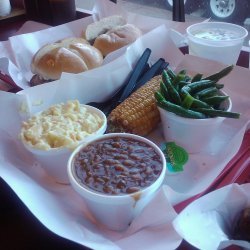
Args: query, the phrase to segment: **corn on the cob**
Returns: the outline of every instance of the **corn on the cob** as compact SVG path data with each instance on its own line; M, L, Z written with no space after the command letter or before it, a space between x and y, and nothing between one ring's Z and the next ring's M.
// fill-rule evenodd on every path
M156 76L148 82L133 93L123 102L119 105L112 111L108 117L108 132L126 132L144 136L150 132L156 127L160 120L160 115L156 105L154 94L160 88L160 84L161 76Z

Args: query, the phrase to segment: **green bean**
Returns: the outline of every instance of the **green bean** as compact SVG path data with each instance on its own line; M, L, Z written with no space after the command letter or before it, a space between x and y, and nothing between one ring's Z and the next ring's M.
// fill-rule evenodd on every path
M183 70L179 72L173 80L172 83L175 88L178 89L178 83L181 81L185 80L186 76L186 72L187 71Z
M184 68L182 71L181 69L178 73L178 74L185 75L186 75L186 70Z
M171 79L167 73L166 69L165 71L164 69L162 73L162 78L163 82L167 88L169 95L171 99L174 103L179 105L180 103L181 105L181 100L180 96L178 92L173 85L171 81Z
M168 90L164 83L161 81L160 84L160 91L165 99L171 101L171 99L169 95Z
M192 78L190 76L186 75L184 79L184 81L188 83L189 82L190 82Z
M229 74L232 70L234 66L232 65L226 67L220 71L216 73L206 77L207 78L202 78L205 80L212 80L216 82L217 82L222 78Z
M211 96L218 93L218 89L215 87L210 87L205 89L204 89L200 91L195 94L195 97L199 99L206 97Z
M217 89L221 89L224 88L224 84L222 84L216 83L215 86Z
M185 81L180 81L178 85L179 87L179 91L181 89L189 83Z
M171 84L172 82L170 75L166 72L168 71L164 70L162 72L162 80L165 85L168 85L166 83L170 82Z
M165 99L161 92L160 91L156 91L154 94L156 101L160 102L164 100L165 100Z
M210 117L220 117L233 118L237 119L240 118L240 113L234 112L225 111L221 110L210 109L202 108L198 108L194 111L202 112L201 113L205 114Z
M176 76L176 75L172 69L170 67L169 69L168 67L167 72L171 79L172 81Z
M199 108L203 107L204 108L211 108L208 104L202 101L197 99L192 96L187 92L185 93L183 93L182 96L183 102L182 100L181 106L188 109L191 109L199 107Z
M211 80L201 80L199 81L190 83L185 86L184 87L184 88L188 87L190 89L189 92L191 91L193 94L197 92L207 88L210 87L215 86L215 82Z
M202 78L203 74L197 73L191 80L191 82L194 82L202 80Z
M219 90L223 88L224 84L217 83L220 79L228 74L233 68L233 64L216 73L205 78L201 78L204 76L200 73L191 78L184 69L176 74L170 69L162 71L162 81L160 84L160 91L155 92L156 104L160 107L179 116L190 118L202 119L210 117L216 117L218 116L232 118L240 118L240 113L225 111L220 108L222 102L228 99L229 97L222 94Z
M203 98L202 97L202 101L208 104L213 106L218 105L222 104L221 103L229 98L229 96L225 96L221 95L222 96L214 96Z
M191 107L194 99L188 92L184 93L183 92L182 98L183 100L181 104L182 107L188 109Z
M187 109L184 108L178 105L177 105L165 100L161 94L157 91L155 94L155 96L157 103L158 106L168 111L176 114L177 115L188 118L203 119L207 117L203 114L202 113Z
M206 108L211 109L212 107L207 103L203 101L199 100L195 98L194 97L193 102L191 106L191 109L196 108Z

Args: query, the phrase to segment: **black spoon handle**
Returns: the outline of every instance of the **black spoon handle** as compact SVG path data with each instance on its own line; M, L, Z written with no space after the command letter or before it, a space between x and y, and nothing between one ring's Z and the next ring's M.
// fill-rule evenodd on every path
M162 58L160 58L145 72L145 69L144 72L139 80L135 82L135 86L134 87L127 96L127 97L133 92L143 85L155 76L161 74L164 68L165 69L170 64L167 62ZM112 104L110 106L106 106L103 111L106 115L110 115L108 114L117 106L122 102L120 97L120 99L118 100L113 100Z
M151 67L139 80L136 84L136 88L134 89L137 89L144 85L147 82L155 76L159 74L161 74L162 70L167 67L169 63L165 62L166 61L162 58L161 58L157 60Z
M115 102L119 102L117 101L121 98L120 97L124 92L126 88L129 83L128 82L124 82L126 83L124 84L106 101L106 105L107 104L111 102L113 103ZM150 67L148 63L147 63L146 63L143 68L140 75L138 76L141 77L150 69ZM131 93L133 91L132 89Z
M118 101L119 103L123 101L130 95L134 88L138 79L143 71L146 65L151 53L151 51L149 48L145 49L145 50L140 58L137 63L131 75L121 96Z

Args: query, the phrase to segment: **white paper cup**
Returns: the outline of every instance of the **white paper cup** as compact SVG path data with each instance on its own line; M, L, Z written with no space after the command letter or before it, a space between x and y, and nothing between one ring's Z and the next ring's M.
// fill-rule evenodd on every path
M74 190L82 196L88 207L90 211L99 223L100 223L109 229L119 231L125 230L130 224L136 216L140 214L143 209L154 197L161 186L164 180L166 171L166 161L164 155L158 146L154 144L154 143L143 137L131 134L123 133L109 133L111 134L106 134L86 144L80 145L72 154L68 162L68 173L70 181ZM149 186L136 192L129 194L111 194L98 192L89 188L83 184L80 184L76 176L74 166L74 159L77 153L91 142L98 140L110 138L114 138L115 137L121 137L130 138L139 141L141 141L152 147L159 156L162 162L162 170L158 178Z
M201 119L194 119L182 117L158 107L160 113L164 136L165 140L170 142L171 141L175 142L177 145L182 147L189 153L198 153L206 149L210 143L216 130L217 130L225 118L224 117L220 117ZM232 103L230 97L228 100L224 101L223 105L227 111L230 111L232 107Z
M241 26L235 24L220 22L201 22L203 23L194 24L188 27L186 31L188 40L189 50L189 54L212 60L218 61L228 65L232 64L236 64L243 44L245 38L248 34L247 30Z
M67 164L68 160L74 149L63 147L57 148L53 148L49 150L43 150L35 148L29 145L22 140L23 144L28 151L32 153L37 160L41 165L41 166L47 173L49 175L58 183L65 184L69 184L69 180L67 172ZM103 121L102 126L96 131L88 136L85 137L83 141L79 141L79 145L81 143L87 142L105 133L107 125L107 120L105 114L100 110L94 107L86 105L81 105L86 107L90 111L98 115Z

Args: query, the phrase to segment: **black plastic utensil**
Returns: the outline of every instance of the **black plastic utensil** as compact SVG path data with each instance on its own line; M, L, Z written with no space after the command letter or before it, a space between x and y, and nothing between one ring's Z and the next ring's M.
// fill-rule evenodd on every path
M136 90L142 86L151 79L155 76L161 74L163 70L163 69L168 68L166 67L170 64L168 62L164 62L166 61L162 58L161 58L157 60L151 67L139 80L136 84L135 90Z
M86 104L97 108L101 110L103 110L108 107L112 105L112 104L118 100L125 88L127 84L127 80L120 88L116 90L114 94L106 100L102 102L90 102ZM142 74L141 72L141 77L151 68L147 62L144 68Z
M127 98L135 91L142 86L151 79L155 76L161 74L162 70L166 68L169 64L170 63L164 62L166 61L162 58L160 58L149 68L135 84L134 88L127 92L126 95L123 96L117 100L114 100L114 101L111 106L107 107L105 110L105 114L109 114L114 108L124 101L123 97L124 98Z
M128 83L125 88L120 98L119 97L119 102L121 102L125 100L131 93L135 87L136 83L138 80L140 76L141 72L142 71L150 56L151 52L152 51L148 48L147 48L142 55L135 67L128 82Z
M86 104L89 105L96 107L100 109L107 115L112 110L116 102L121 99L121 98L125 100L128 95L132 92L135 87L136 83L137 82L139 77L141 77L143 72L150 67L147 62L148 62L149 56L150 58L151 51L148 47L143 53L142 55L137 62L128 80L124 86L120 89L108 100L104 102L90 102Z

